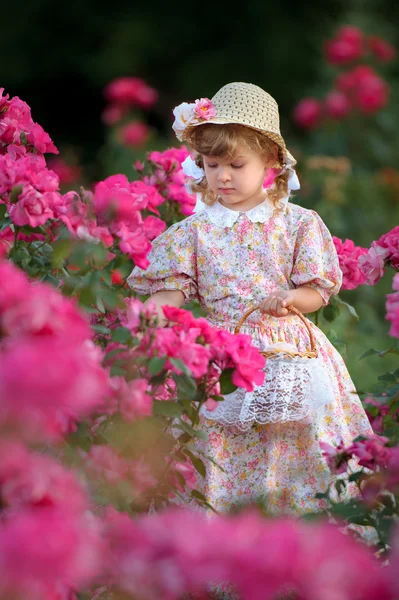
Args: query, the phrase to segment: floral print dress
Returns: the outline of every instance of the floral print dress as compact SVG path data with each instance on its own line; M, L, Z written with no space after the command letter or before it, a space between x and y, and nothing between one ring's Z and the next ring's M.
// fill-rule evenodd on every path
M331 295L339 293L342 277L335 248L329 231L317 213L286 201L282 210L275 211L269 199L247 212L232 211L218 202L173 225L155 240L149 258L151 264L145 272L136 266L128 279L129 285L139 294L150 294L162 290L182 290L187 302L197 297L211 324L232 331L246 310L258 304L266 295L279 290L288 290L305 285L317 289L326 305ZM312 420L255 424L247 431L242 431L233 425L223 425L202 415L202 427L208 434L208 441L197 441L198 447L211 459L207 463L207 474L200 489L210 504L219 512L229 511L240 504L255 501L261 502L271 514L301 514L318 510L321 505L315 494L325 490L332 477L320 450L319 441L336 445L342 440L346 445L357 435L370 435L372 431L343 359L321 330L311 323L326 376L330 378L335 400L314 413ZM255 311L245 322L240 332L250 334L255 345L261 348L281 342L292 344L301 352L309 349L309 335L306 327L295 314L280 318L267 316Z

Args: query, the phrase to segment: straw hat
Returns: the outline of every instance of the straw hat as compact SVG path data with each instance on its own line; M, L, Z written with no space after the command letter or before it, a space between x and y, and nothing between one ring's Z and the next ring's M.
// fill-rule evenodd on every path
M295 165L296 161L286 147L285 142L280 132L280 123L278 105L274 98L261 88L253 84L241 82L234 82L223 86L214 96L211 101L216 113L211 118L189 121L181 138L187 138L190 128L210 123L219 124L235 123L247 126L262 132L278 145L283 155L283 162L291 166Z

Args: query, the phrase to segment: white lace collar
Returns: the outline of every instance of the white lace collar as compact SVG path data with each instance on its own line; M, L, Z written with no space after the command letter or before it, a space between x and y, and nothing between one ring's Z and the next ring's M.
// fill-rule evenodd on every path
M202 210L206 212L212 223L221 227L232 227L241 215L245 214L250 221L254 223L258 222L263 223L267 221L274 214L276 210L272 202L267 198L264 202L247 211L236 211L228 208L219 203L219 201L210 206L203 203L203 207ZM288 195L287 197L281 200L282 207L277 214L283 214L285 213L289 197Z

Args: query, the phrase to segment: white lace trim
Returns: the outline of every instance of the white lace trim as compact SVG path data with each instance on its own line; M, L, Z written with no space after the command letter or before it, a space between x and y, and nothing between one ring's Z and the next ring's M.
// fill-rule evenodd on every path
M265 382L248 393L244 388L239 388L232 393L225 396L214 411L209 411L203 406L200 411L207 418L225 425L234 425L243 431L248 430L255 422L261 424L303 420L311 418L314 411L321 407L335 402L334 391L328 374L324 368L320 358L304 358L300 357L290 358L281 352L275 356L266 360L265 373Z
M220 227L232 227L236 222L241 214L245 214L250 221L254 223L258 222L263 223L267 221L275 213L276 209L271 201L267 198L264 202L253 208L248 211L235 211L224 206L218 201L209 206L202 202L203 207L202 208L207 214L212 223ZM285 212L289 198L288 196L281 200L281 211L277 209L280 214Z

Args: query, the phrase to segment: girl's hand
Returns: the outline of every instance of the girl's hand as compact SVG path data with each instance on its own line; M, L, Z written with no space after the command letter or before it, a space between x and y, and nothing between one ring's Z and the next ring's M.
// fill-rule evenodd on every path
M280 317L287 316L289 312L286 307L294 303L295 296L294 291L278 291L280 292L275 292L266 297L260 304L260 311L265 314L276 317Z

